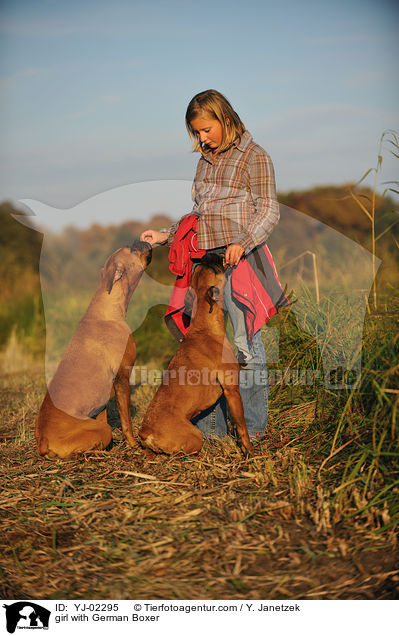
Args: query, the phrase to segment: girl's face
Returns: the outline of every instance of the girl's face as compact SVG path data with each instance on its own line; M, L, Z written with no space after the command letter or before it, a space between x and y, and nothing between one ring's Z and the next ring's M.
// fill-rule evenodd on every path
M215 119L204 113L204 116L199 116L191 120L190 124L195 133L197 134L202 144L206 144L214 153L222 142L223 130L219 120Z

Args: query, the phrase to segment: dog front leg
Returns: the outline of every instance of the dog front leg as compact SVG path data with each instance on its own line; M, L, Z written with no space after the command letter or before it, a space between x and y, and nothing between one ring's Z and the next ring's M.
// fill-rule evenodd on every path
M134 447L138 445L133 435L131 418L130 403L130 373L136 358L136 345L131 333L128 339L126 348L117 374L114 381L113 386L114 390L124 436L129 446Z
M130 392L129 373L129 369L120 369L114 381L114 385L116 400L121 421L123 434L129 446L136 447L137 443L133 436L130 407Z
M242 450L245 456L247 456L253 453L253 449L249 437L244 414L242 399L237 386L222 385L234 425L238 434Z

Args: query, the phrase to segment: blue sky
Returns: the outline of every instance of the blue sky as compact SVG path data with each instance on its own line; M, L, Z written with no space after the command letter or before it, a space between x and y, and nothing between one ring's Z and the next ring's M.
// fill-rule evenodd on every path
M307 1L283 0L279 2L249 0L242 3L218 1L125 2L36 0L3 0L0 5L0 78L1 98L0 200L36 199L59 208L67 208L105 190L140 181L164 179L192 180L198 156L192 154L184 123L185 108L194 94L207 88L216 88L228 97L257 142L268 150L275 164L277 186L280 190L303 189L319 184L353 182L376 162L379 137L385 128L399 129L398 98L399 6L396 2L363 0ZM395 178L396 164L386 157L384 178Z

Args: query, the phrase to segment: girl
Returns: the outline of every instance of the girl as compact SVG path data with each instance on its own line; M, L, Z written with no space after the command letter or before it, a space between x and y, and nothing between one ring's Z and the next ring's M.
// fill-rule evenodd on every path
M196 152L201 153L193 185L193 214L198 217L196 225L198 248L202 250L225 253L225 263L235 269L242 259L248 259L254 254L260 263L259 246L264 244L279 219L279 208L276 196L273 164L265 150L256 144L227 99L216 90L207 90L196 95L189 103L186 114L186 126ZM238 302L232 286L232 268L226 271L227 281L224 294L224 305L233 326L234 342L238 350L238 358L243 367L240 372L240 389L249 436L253 439L263 435L267 423L268 389L266 358L260 330L248 338L248 323L245 318L244 305ZM214 435L223 437L227 432L226 413L226 402L223 396L209 412L203 413L193 421L207 437ZM139 237L153 245L157 243L171 245L181 220L165 232L147 230ZM280 299L272 304L279 307L288 301L279 286ZM270 312L266 312L267 318L262 324L270 317Z

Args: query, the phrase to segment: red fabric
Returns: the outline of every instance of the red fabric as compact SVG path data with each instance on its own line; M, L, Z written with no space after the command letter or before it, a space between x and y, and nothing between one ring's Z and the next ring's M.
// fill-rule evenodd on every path
M279 308L289 303L278 278L272 255L265 242L260 248L266 257L275 278L274 283L278 285L281 290L281 297L278 303L275 304L269 294L267 289L260 279L256 272L249 264L246 258L242 258L238 264L233 270L231 277L231 284L233 297L245 307L245 319L249 340L252 340L255 333L265 325L270 318L276 314Z
M248 337L251 342L255 333L277 312L279 308L288 304L289 302L280 284L271 253L267 246L263 244L241 259L232 272L232 290L233 296L244 308ZM169 253L170 271L177 276L165 317L166 324L176 338L180 340L185 336L189 329L190 317L183 313L185 296L191 281L191 274L194 260L201 259L207 251L198 249L196 229L197 223L197 216L192 213L183 218L177 230Z
M197 215L193 214L188 214L180 223L175 235L172 245L169 252L169 259L170 263L169 268L172 273L176 275L176 280L165 316L167 323L171 318L183 336L188 332L190 321L190 317L183 313L185 296L191 281L191 273L193 265L193 259L201 259L207 252L198 248L196 226L197 228Z

